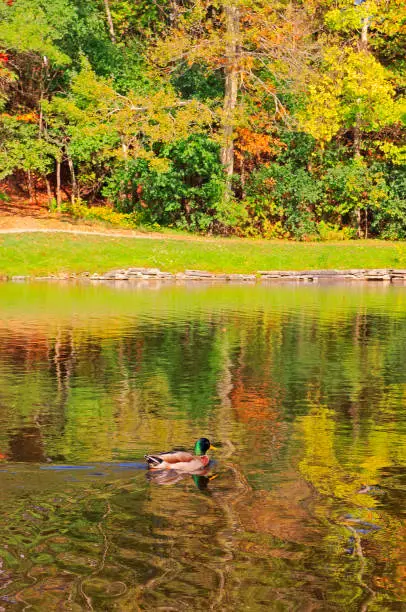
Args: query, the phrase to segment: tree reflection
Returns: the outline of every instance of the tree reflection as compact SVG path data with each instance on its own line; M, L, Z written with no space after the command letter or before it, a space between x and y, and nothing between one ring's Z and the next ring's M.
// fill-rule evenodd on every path
M0 450L13 465L14 475L4 466L2 497L4 539L0 550L6 579L5 595L44 609L67 605L100 609L251 609L305 609L372 610L395 608L405 595L401 513L404 506L401 480L406 457L404 434L406 375L403 365L406 330L404 298L391 293L378 308L364 296L347 296L352 308L338 308L341 293L321 293L317 300L305 291L269 290L258 298L253 288L227 298L218 290L221 304L185 293L175 299L170 293L167 311L156 313L153 299L138 307L135 300L121 307L121 316L78 319L74 316L27 324L15 315L0 332ZM108 463L115 460L142 457L149 448L190 447L194 439L207 434L223 443L211 471L191 476L167 472L123 478L104 476L104 468L95 468L87 480L74 475L45 484L27 463L53 461Z

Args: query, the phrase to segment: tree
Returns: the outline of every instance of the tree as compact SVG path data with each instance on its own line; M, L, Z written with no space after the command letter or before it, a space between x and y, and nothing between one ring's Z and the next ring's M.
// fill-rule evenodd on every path
M326 11L324 20L329 33L324 43L323 59L319 70L314 76L308 88L305 106L298 115L301 128L315 138L323 149L334 137L350 133L352 138L352 155L359 159L364 152L364 142L369 134L368 150L371 150L371 140L375 141L373 147L385 152L389 149L382 141L382 135L402 123L406 114L406 101L399 88L401 80L397 74L381 63L373 52L374 48L378 49L382 46L379 42L383 22L393 18L392 11L397 2L383 4L368 1L352 3L342 0L337 7ZM361 237L361 206L355 206L358 236ZM363 162L359 160L356 165L362 166ZM367 221L365 221L365 232L367 232Z
M81 167L90 184L82 185L98 193L106 176L116 167L125 166L131 160L142 158L157 168L167 168L167 162L159 154L157 145L172 143L202 129L211 119L211 114L201 103L194 101L187 102L178 99L173 91L168 87L144 97L131 91L125 96L116 91L112 82L95 75L88 62L84 60L81 72L73 78L71 95L67 97L56 96L49 102L44 102L45 139L58 148L60 160L67 160L71 173L72 189L72 198L79 197L82 180L79 176L78 184L74 171L74 165Z
M222 160L229 184L234 171L234 151L235 129L244 110L244 98L250 96L262 101L272 100L274 107L274 118L287 113L277 91L277 84L280 92L289 84L303 80L308 62L311 45L310 36L310 21L305 11L286 5L271 6L263 0L253 2L249 0L227 0L212 3L205 0L198 0L193 6L180 12L177 22L167 35L157 43L151 57L153 62L165 72L181 65L185 70L197 64L212 70L222 71L224 81L223 110L218 112L221 124Z

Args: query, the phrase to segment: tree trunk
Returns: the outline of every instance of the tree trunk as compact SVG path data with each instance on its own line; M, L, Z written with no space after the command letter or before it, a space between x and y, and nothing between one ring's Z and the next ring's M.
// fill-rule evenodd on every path
M361 129L360 131L361 118L360 113L357 113L356 119L356 123L354 127L353 134L353 138L354 152L355 156L360 156L361 140ZM368 48L368 39L369 17L362 18L362 24L361 35L359 43L359 50L367 52ZM360 104L360 99L356 101Z
M358 112L355 121L355 125L353 129L353 147L354 155L355 157L359 157L361 153L360 154L361 146L361 131L360 129L361 117L359 113Z
M361 217L361 209L359 208L356 209L357 228L357 236L358 238L362 238L362 234Z
M360 50L367 50L368 46L368 35L369 19L370 18L366 17L362 19L362 26L360 42Z
M52 194L51 185L49 180L47 176L46 175L44 179L45 181L48 199L48 207L51 208L52 199Z
M61 202L61 163L59 159L57 159L56 162L56 196L58 212L60 210Z
M73 161L68 152L67 150L66 153L69 168L71 176L71 183L72 187L71 196L71 201L73 205L77 196L77 185L76 178Z
M356 116L355 123L353 130L353 148L355 158L360 157L361 153L361 114L358 112ZM359 43L359 50L367 52L368 44L368 37L369 17L362 18L362 24L361 35ZM360 208L356 208L357 224L357 234L360 239L362 237L361 218L361 212ZM360 103L360 100L356 102Z
M30 170L27 171L27 176L28 190L30 201L33 201L33 190L32 175Z
M225 6L226 29L225 52L226 63L225 72L224 120L223 127L223 147L221 153L221 160L224 167L227 178L229 188L234 169L234 139L233 135L234 127L234 118L237 101L239 82L239 53L240 15L238 7L232 4Z
M110 37L113 44L115 44L116 40L114 26L112 18L109 4L109 0L104 0L104 4L106 13L107 20L109 28Z

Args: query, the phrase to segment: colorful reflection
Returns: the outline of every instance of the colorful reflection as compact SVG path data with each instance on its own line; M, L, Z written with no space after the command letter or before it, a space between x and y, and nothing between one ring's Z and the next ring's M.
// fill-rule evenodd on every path
M7 610L208 610L399 610L406 596L404 551L406 371L403 364L406 345L406 294L402 288L371 286L167 287L156 288L31 285L0 285L0 456L1 486L0 605ZM219 447L207 472L201 475L147 474L141 461L144 453L178 447L191 448L200 435L208 435Z

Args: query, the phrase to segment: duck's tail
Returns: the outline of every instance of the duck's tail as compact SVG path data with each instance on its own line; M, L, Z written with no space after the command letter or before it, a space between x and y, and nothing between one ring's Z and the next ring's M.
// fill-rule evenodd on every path
M163 459L161 458L157 455L146 455L144 456L149 467L157 467L161 464L163 463Z

